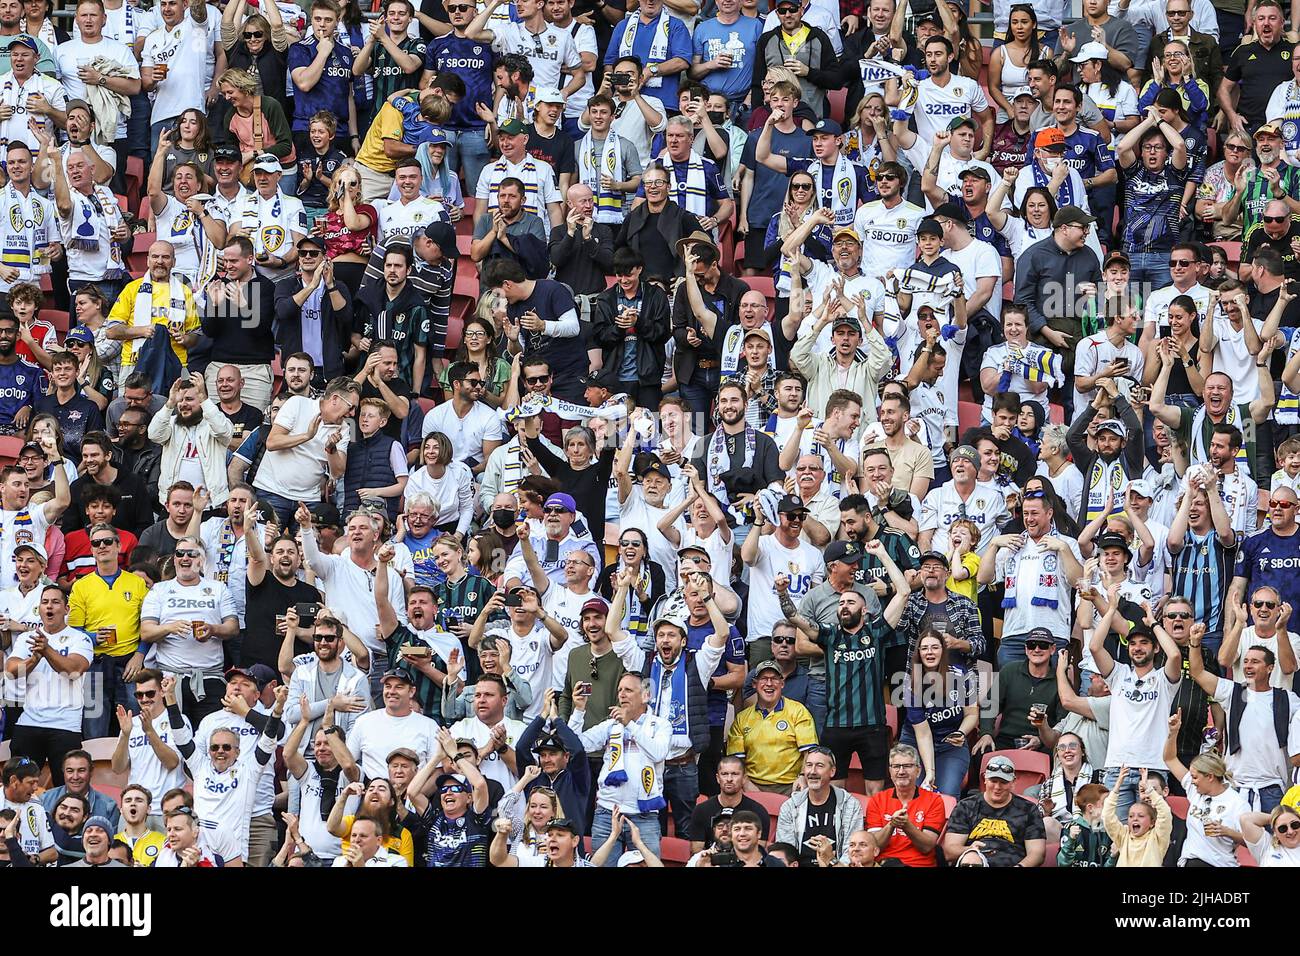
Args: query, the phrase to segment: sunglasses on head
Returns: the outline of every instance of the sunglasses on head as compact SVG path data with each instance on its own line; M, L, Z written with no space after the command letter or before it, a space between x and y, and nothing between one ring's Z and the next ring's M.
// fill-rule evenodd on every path
M1025 491L1022 496L1023 500L1046 499L1047 497L1046 489L1034 489Z

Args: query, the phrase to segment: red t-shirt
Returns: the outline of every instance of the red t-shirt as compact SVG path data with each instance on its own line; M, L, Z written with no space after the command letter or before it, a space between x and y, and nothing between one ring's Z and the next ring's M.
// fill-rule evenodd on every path
M67 575L70 579L75 580L95 570L95 563L89 541L88 530L82 529L68 533L65 537L65 552L64 563ZM118 529L120 546L119 555L119 566L124 569L129 565L131 552L138 543L137 537L131 532Z
M918 789L916 796L908 803L907 811L918 828L941 833L946 821L946 810L941 796L936 792ZM934 850L927 854L920 852L902 830L895 830L887 846L879 852L878 859L896 858L909 867L936 867L937 863ZM883 829L888 818L903 806L892 788L873 795L868 802L866 813L866 827L870 832Z
M30 324L30 328L32 339L37 342L48 352L58 348L55 328L49 323L43 320L33 318ZM21 357L35 364L36 360L28 346L19 338L16 347L16 353Z
M368 229L360 231L354 231L347 228L340 212L331 212L324 217L325 227L324 240L328 257L332 259L347 253L360 253L366 240L377 241L378 235L377 223L378 215L375 208L367 203L356 206L356 212L369 217L370 225Z

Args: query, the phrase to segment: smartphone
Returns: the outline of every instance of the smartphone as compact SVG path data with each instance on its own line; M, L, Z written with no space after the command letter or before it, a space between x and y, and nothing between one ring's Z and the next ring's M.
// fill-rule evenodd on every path
M316 616L319 609L319 604L308 602L306 603L299 603L295 605L295 610L299 620L299 627L306 628L314 625Z
M522 595L515 593L510 593L505 596L504 602L504 606L508 608L513 607L522 607Z
M574 696L589 696L592 692L592 682L579 682L575 685L574 692Z
M714 867L734 867L738 865L738 859L734 851L720 851L712 855L711 862Z

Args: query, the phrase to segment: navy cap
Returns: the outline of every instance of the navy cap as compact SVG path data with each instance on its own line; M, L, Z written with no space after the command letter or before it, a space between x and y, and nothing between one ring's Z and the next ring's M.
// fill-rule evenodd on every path
M33 37L27 34L20 34L11 41L10 48L14 46L23 46L39 54L39 45L37 40Z
M820 134L838 136L843 135L843 130L839 123L830 119L822 119L815 124L811 131L812 135Z

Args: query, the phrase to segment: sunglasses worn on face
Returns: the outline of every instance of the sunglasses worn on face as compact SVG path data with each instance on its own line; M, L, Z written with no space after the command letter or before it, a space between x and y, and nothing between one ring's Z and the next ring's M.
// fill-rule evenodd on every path
M111 547L118 543L112 538L102 538L100 539L92 540L90 543L93 548Z
M797 183L792 183L790 187L791 191L798 190L810 190L814 188L812 183L807 183L799 182Z
M1193 265L1193 260L1189 259L1171 259L1169 265L1173 267L1185 268ZM1266 221L1272 221L1267 218L1269 217L1264 217Z
M1264 222L1271 223L1282 223L1287 221L1289 217L1287 216L1273 216L1265 215L1261 217Z
M211 743L209 746L209 750L213 752L228 752L233 751L234 748L232 744L228 743Z
M1283 500L1274 500L1271 507L1283 510L1289 510L1297 508L1297 503Z
M1042 641L1027 641L1024 646L1028 650L1046 650L1051 649L1053 645L1050 643Z
M299 251L300 258L311 258L318 257L323 254L319 250L307 248Z
M1252 602L1252 606L1257 608L1266 609L1273 609L1278 606L1278 602L1266 600L1256 600Z
M156 697L158 691L137 691L134 696L138 700L150 700Z
M1163 616L1164 619L1171 620L1178 620L1183 619L1190 620L1193 615L1189 612L1182 611L1178 612L1166 612Z
M245 40L262 39L265 35L263 31L258 30L254 31L244 32L243 37Z
M174 552L176 558L198 558L200 555L198 551L194 550L190 550L178 550Z
M1274 829L1275 833L1284 834L1291 832L1300 832L1300 821L1290 824L1275 824Z
M440 793L468 793L467 789L463 786L459 785L451 785L440 788Z
M550 381L551 377L548 373L548 375L532 376L526 378L526 383L530 385L539 385Z
M560 506L552 506L543 509L543 514L548 515L560 515L568 513L566 509Z
M770 644L793 645L796 643L795 638L791 636L783 636L779 637L775 636L770 639Z
M1248 151L1249 147L1241 144L1230 144L1225 144L1225 149L1240 152L1244 152Z

